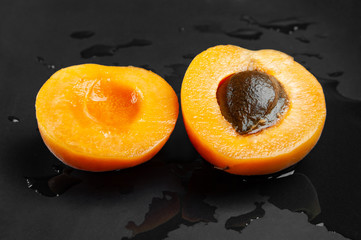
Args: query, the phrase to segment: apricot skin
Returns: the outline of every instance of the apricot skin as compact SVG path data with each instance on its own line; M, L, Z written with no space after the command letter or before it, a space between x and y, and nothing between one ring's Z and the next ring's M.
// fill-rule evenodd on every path
M132 167L149 160L163 147L173 130L178 116L178 99L171 86L163 79L151 71L135 67L112 67L93 64L83 64L62 69L55 73L41 88L36 99L36 114L39 131L44 142L49 149L59 160L72 167L88 171L107 171Z
M316 144L322 132L326 116L326 109L325 100L322 88L317 79L302 66L293 60L293 58L281 52L274 50L265 50L253 51L230 45L214 46L195 57L188 68L183 80L181 92L181 103L184 122L189 138L202 157L218 168L233 174L244 175L263 175L277 172L293 165L305 157ZM276 124L255 134L239 135L229 122L222 116L216 97L216 92L221 81L233 74L240 72L254 70L259 71L273 76L282 84L289 99L288 109Z

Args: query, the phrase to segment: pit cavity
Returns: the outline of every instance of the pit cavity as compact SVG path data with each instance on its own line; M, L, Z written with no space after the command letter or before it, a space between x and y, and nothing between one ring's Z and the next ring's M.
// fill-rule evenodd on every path
M142 96L139 89L128 86L122 85L113 81L110 79L102 79L95 82L86 95L85 104L88 116L102 124L113 127L120 128L123 126L128 126L138 118L140 112L142 101Z

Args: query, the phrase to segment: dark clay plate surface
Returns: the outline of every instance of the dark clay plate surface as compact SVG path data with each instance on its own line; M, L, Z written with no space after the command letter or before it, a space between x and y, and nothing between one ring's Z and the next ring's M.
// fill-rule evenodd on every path
M140 0L128 1L18 1L0 2L0 92L0 135L0 239L361 239L361 166L360 162L361 150L361 74L360 61L361 5L359 1L281 1L251 0L151 1ZM130 169L104 173L90 173L69 168L60 163L45 147L37 129L34 105L37 92L45 81L57 70L67 66L84 63L97 63L107 65L131 65L147 68L164 77L172 86L179 96L182 79L186 69L193 57L205 49L220 44L231 44L254 50L268 48L282 51L292 56L314 74L323 86L327 107L327 117L324 131L318 143L308 156L296 166L277 175L247 178L228 174L214 168L200 157L188 140L180 114L175 131L163 149L148 163Z

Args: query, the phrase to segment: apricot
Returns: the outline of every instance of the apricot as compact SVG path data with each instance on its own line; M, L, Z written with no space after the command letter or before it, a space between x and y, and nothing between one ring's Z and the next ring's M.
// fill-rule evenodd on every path
M202 157L218 168L233 174L246 175L263 175L278 172L295 164L305 157L316 144L322 132L326 116L326 108L324 94L321 86L315 77L289 55L275 50L263 50L253 51L230 45L223 45L210 48L195 57L188 68L184 77L181 90L181 103L184 122L189 138Z
M70 67L59 70L47 80L38 93L36 100L36 114L39 130L45 144L55 156L69 166L79 169L90 171L106 171L126 168L138 165L152 158L163 146L173 131L178 115L179 108L177 96L170 85L158 75L145 69L134 67L114 67L91 64L84 64Z

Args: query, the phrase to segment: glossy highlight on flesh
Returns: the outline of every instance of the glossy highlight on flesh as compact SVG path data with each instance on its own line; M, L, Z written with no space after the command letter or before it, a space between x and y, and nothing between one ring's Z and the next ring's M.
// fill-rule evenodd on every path
M326 108L324 94L321 86L315 77L289 55L275 50L262 50L254 51L231 45L221 45L210 48L199 54L194 58L187 70L182 83L181 96L182 112L185 126L189 137L192 143L201 156L217 168L233 174L246 175L261 175L275 173L294 165L305 157L316 144L322 132L326 116ZM261 87L251 94L256 86Z
M90 171L107 171L131 167L142 163L152 158L163 146L173 131L178 115L178 99L172 88L164 79L152 72L141 68L133 67L112 67L93 64L83 64L62 69L55 73L41 88L36 99L36 115L40 133L46 145L55 156L66 164L75 168Z

